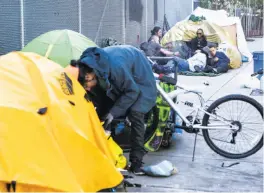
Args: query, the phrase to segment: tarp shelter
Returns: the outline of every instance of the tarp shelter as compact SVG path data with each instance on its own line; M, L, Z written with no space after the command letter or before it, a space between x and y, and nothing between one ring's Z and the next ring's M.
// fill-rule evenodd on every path
M208 41L211 42L216 42L220 44L225 44L224 47L228 49L226 49L226 53L230 58L231 61L230 66L232 68L236 68L240 67L241 63L241 55L248 57L251 61L252 56L247 47L247 45L243 31L241 25L239 18L229 18L224 10L216 11L209 10L198 7L188 18L180 22L176 23L176 25L172 27L168 33L166 33L161 42L163 46L167 44L165 43L180 41L189 41L196 36L196 32L199 28L203 29ZM191 15L202 17L202 16L206 18L206 20L194 22L189 19Z
M193 12L192 14L196 16L203 16L207 19L206 20L214 23L222 27L230 32L233 36L232 38L236 39L236 44L241 54L249 58L249 60L252 60L252 55L249 50L247 44L244 32L239 17L228 17L228 13L224 10L218 10L218 11L206 9L199 7L197 7Z
M28 52L33 52L45 57L59 64L65 68L70 62L73 59L78 60L81 55L83 51L90 47L95 47L97 46L93 41L81 34L77 32L70 30L54 30L43 34L37 37L27 44L21 51Z
M107 145L107 138L95 111L93 104L85 98L86 92L78 82L68 74L66 74L61 66L37 54L20 52L13 52L0 57L0 85L1 89L0 102L0 191L5 193L10 187L10 191L25 192L44 192L48 191L73 192L95 192L102 189L114 187L122 182L123 177L119 171L114 167L114 159Z

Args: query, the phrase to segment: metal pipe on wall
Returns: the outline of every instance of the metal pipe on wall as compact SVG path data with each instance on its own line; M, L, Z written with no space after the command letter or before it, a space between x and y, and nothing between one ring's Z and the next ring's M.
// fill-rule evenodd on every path
M126 11L125 13L126 7L126 0L121 1L123 2L122 9L122 36L123 44L126 44Z
M79 24L78 22L79 26L79 33L82 33L82 5L81 1L83 0L78 0L78 17L79 19L78 20Z
M106 1L102 15L100 19L99 25L97 31L96 36L94 40L95 43L97 43L98 38L102 25L105 14L107 9L108 3L109 0L106 0Z
M21 48L25 47L24 46L24 41L25 43L24 39L24 35L25 37L24 32L24 0L20 0L20 26L21 30L20 28L21 32Z
M146 25L145 23L146 27L146 36L145 39L146 37L145 41L149 40L148 39L148 2L147 4L148 0L144 0L146 1L146 8L145 12L146 16Z

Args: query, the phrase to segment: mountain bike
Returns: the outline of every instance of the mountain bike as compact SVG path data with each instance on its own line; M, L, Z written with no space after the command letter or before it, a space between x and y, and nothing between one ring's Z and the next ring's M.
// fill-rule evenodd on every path
M169 138L176 128L180 128L189 133L195 134L193 157L194 158L197 136L198 133L202 132L203 137L209 147L218 154L224 157L232 159L238 159L247 157L255 153L263 147L263 106L255 100L245 95L234 94L225 96L218 99L208 106L202 96L202 92L188 88L177 83L176 72L174 77L165 76L153 73L156 79L157 92L164 102L168 104L170 109L170 118L166 120L166 124L155 134L152 132L157 130L158 120L160 120L160 116L157 111L157 107L154 107L146 116L146 133L145 135L146 143L150 138L152 145L159 141L165 137ZM201 104L197 105L191 101L181 101L177 100L179 95L191 93L197 96ZM181 109L177 106L180 103L194 110L187 116L185 116ZM175 113L181 118L183 123L181 125L177 125L175 119ZM174 89L165 90L161 83L168 85ZM152 63L155 57L148 58ZM127 128L129 128L129 119L127 124ZM170 140L166 139L169 144ZM167 136L166 133L170 133Z

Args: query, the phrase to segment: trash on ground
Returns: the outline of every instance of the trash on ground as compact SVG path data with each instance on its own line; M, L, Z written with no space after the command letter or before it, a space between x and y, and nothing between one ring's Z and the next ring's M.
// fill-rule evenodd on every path
M177 173L178 173L178 171L176 167L170 162L166 160L163 161L155 165L147 166L143 167L143 171L144 171L146 175L157 177L168 177Z
M259 89L253 89L250 95L253 96L263 96L263 90Z
M240 162L236 162L229 165L225 166L224 161L221 166L222 167L232 167L232 166L240 164Z
M255 77L247 77L247 78L245 77L243 84L240 86L243 88L251 88L253 89L260 88L260 81Z

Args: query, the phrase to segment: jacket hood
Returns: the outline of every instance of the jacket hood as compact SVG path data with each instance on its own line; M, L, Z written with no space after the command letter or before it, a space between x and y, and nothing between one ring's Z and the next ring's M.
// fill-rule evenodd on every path
M96 75L100 77L98 78L102 78L106 80L108 79L110 69L109 66L109 59L108 55L102 48L94 47L90 47L83 52L80 58L80 60L83 64L84 63L95 70Z

